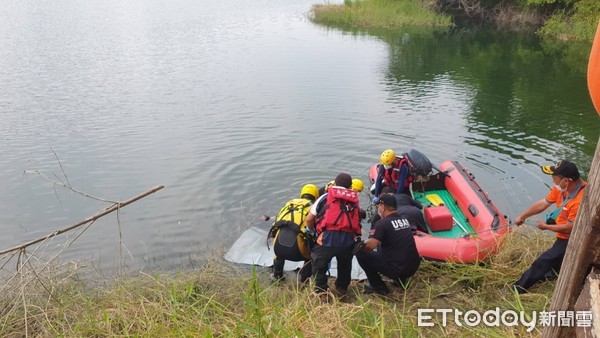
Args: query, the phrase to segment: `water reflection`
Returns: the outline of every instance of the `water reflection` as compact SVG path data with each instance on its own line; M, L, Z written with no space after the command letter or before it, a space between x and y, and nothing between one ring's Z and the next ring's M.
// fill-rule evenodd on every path
M549 178L539 172L539 163L553 163L559 158L568 158L576 162L584 176L588 172L600 133L600 125L587 92L585 73L589 45L540 43L537 37L525 34L507 33L482 29L434 30L408 28L397 31L367 31L387 43L389 64L382 81L388 93L387 101L390 105L384 118L386 122L383 133L396 136L396 143L403 147L418 147L436 161L452 158L462 162L475 173L483 187L487 189L506 214L512 215L522 212L521 207L546 195ZM366 33L349 31L357 35Z
M390 62L387 84L394 95L390 98L399 104L411 103L416 104L429 96L445 96L454 101L453 107L459 104L466 107L464 142L528 161L527 154L537 153L544 154L543 159L552 161L558 157L569 157L581 164L583 170L587 173L600 131L600 126L587 92L585 77L581 66L587 64L578 56L590 50L588 45L573 45L568 49L550 49L548 43L542 46L535 36L484 30L463 31L412 31L375 33L389 44ZM442 111L448 106L443 104L431 109ZM436 118L442 123L449 122L440 116Z

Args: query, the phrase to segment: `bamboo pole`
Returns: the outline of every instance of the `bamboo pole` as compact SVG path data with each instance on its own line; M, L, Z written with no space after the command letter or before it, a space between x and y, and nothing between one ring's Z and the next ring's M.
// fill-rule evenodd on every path
M56 236L98 219L121 208L130 204L155 192L164 188L164 185L158 185L146 191L123 202L119 202L109 207L104 209L95 215L89 217L84 220L72 225L62 229L56 230L54 232L50 233L45 236L25 243L11 248L0 251L0 256L14 251L21 250L27 247L45 240Z

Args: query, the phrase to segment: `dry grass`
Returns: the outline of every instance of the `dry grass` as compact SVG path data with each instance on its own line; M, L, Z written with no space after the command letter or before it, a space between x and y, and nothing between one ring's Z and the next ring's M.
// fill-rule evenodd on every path
M417 0L347 0L342 4L318 4L313 6L310 17L312 21L320 24L336 26L345 26L359 28L397 28L407 26L417 26L450 27L452 24L450 16L437 13L424 4Z
M533 31L544 25L544 17L540 12L530 9L524 9L519 7L498 5L493 11L492 20L495 24L498 27L505 30L529 30Z
M384 337L407 336L514 336L529 335L522 326L490 328L479 326L471 328L454 326L423 328L417 327L417 308L455 308L465 310L474 309L482 312L491 309L537 311L547 308L554 283L546 282L529 294L518 297L508 287L533 260L539 253L550 246L552 238L533 231L526 237L517 232L509 235L501 252L489 261L478 265L445 264L424 262L407 289L395 288L388 298L361 294L362 283L352 282L350 294L342 299L335 297L324 303L307 288L298 288L295 284L271 285L268 280L268 271L250 269L225 263L218 257L208 260L200 270L172 275L141 275L118 279L108 286L91 289L77 276L86 272L58 274L44 281L47 285L53 280L50 292L42 287L38 281L23 285L14 279L8 290L23 290L23 297L1 297L0 306L3 311L3 322L0 328L0 337L37 336L166 336L291 336L318 337L379 336Z

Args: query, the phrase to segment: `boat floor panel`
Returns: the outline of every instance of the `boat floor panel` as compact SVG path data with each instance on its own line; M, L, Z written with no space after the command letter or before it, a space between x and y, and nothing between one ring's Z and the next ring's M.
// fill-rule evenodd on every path
M466 234L464 230L462 230L460 226L456 224L458 222L471 233L475 233L475 232L460 209L450 193L446 190L430 190L432 191L420 192L414 192L413 198L420 202L424 207L433 206L434 204L426 198L429 195L437 195L442 199L444 204L450 211L456 221L451 230L446 231L432 232L430 228L429 230L430 235L438 237L449 238L458 238L463 236Z

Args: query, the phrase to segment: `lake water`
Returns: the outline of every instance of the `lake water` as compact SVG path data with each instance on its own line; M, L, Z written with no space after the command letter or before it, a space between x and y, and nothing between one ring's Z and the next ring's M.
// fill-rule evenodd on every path
M83 220L109 204L88 199L25 170L36 170L56 180L61 179L81 191L110 200L124 200L162 183L166 188L121 210L118 223L114 214L97 221L61 255L62 260L90 262L101 269L114 267L119 261L133 269L173 269L193 267L209 252L229 246L242 229L258 223L260 214L273 214L306 183L325 184L342 170L366 182L368 169L384 149L419 149L435 163L454 158L468 168L503 212L513 218L533 201L543 197L552 181L537 166L569 157L587 174L600 132L600 124L587 93L585 75L587 46L544 44L534 37L477 30L435 31L415 28L398 31L358 31L329 28L313 24L306 15L314 1L164 0L133 1L7 0L0 2L0 183L0 250ZM64 237L50 244L63 245Z

